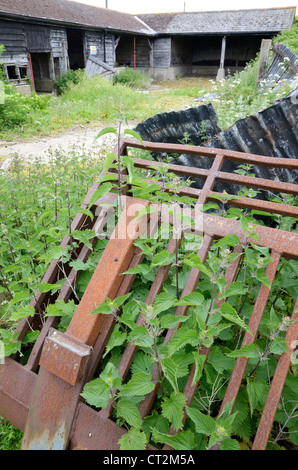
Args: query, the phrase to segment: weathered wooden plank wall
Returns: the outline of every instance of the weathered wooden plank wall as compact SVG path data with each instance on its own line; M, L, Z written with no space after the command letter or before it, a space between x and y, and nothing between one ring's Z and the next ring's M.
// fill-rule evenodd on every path
M166 37L164 38L158 38L154 39L153 44L153 67L170 67L171 63L171 39L170 37Z
M84 51L86 59L89 57L91 51L90 47L95 45L96 49L96 53L94 56L112 66L116 65L115 64L115 39L114 34L108 33L103 32L105 31L85 31L85 38Z
M51 29L50 39L52 54L55 64L55 66L58 60L58 64L59 70L55 72L55 76L60 75L64 73L69 69L68 50L68 46L66 29Z
M2 44L6 47L2 57L8 65L9 64L28 65L28 58L27 54L24 28L21 23L6 21L0 21L0 44Z
M46 26L37 25L29 24L24 24L24 28L26 37L27 48L30 53L40 53L51 52L50 33L50 27Z

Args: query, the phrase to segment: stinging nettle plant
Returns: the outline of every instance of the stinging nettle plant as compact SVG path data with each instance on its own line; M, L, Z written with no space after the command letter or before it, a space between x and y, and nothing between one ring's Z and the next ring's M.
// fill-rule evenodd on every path
M67 278L65 263L78 270L80 277L68 302L60 301L48 305L45 312L40 312L41 321L48 316L59 316L58 328L65 332L108 240L97 238L96 232L86 227L79 231L71 231L71 221L84 195L93 182L101 183L84 214L93 221L92 205L103 195L116 190L120 210L122 191L127 191L135 197L151 200L153 208L141 210L137 217L150 213L159 217L154 236L142 237L134 242L143 257L141 264L127 272L136 276L130 293L98 305L92 314L113 315L115 325L93 379L85 385L82 396L90 406L100 409L113 406L112 419L128 431L119 441L121 449L145 449L148 443L158 448L168 445L178 450L219 448L233 450L250 447L277 359L287 349L285 335L290 323L289 312L293 310L298 272L297 262L282 259L273 286L269 282L265 270L271 260L269 249L259 246L255 226L263 222L254 218L253 213L228 206L234 197L224 192L216 203L206 204L203 210L214 210L217 215L238 219L245 235L243 244L234 233L214 242L204 264L198 255L201 237L190 232L195 221L187 212L184 220L182 206L193 209L196 201L179 196L180 189L188 183L170 172L168 163L157 166L155 161L145 173L133 166L133 157L107 151L98 159L90 159L88 155L56 155L49 167L41 162L26 167L16 159L8 177L1 174L1 193L10 195L9 205L1 204L1 230L0 287L2 318L1 338L5 345L5 355L20 353L25 364L27 353L38 335L38 331L30 331L21 343L13 333L13 328L21 318L31 318L35 311L28 303L38 288L43 292L59 293ZM297 400L297 384L296 367L294 363L288 376L269 445L278 449L284 442L296 444L297 426L294 418ZM271 288L272 298L265 310L258 337L249 346L239 347L244 334L250 334L248 323L260 284ZM236 359L243 356L248 358L248 367L235 402L227 404L219 415L219 408ZM162 290L150 304L147 299L156 274L162 268L170 269ZM60 275L54 284L40 283L43 274L53 258L60 261ZM190 271L195 268L202 273L195 292L183 296L183 290ZM192 404L188 406L183 391L190 369L194 370L193 385L198 385ZM126 348L133 348L134 352L130 369L124 377L117 369ZM225 276L228 263L239 260L239 267L234 281L227 287ZM82 243L91 249L89 260L83 263L74 256ZM142 415L142 403L146 394L154 394L153 407L147 416ZM123 122L120 118L118 128L105 128L98 136L112 132L118 141L121 137ZM295 231L295 221L272 216L273 222ZM58 245L63 235L69 235L71 242L66 248ZM169 238L174 237L174 246L169 250ZM139 138L128 129L123 134ZM101 177L95 181L93 176L101 171ZM250 172L252 168L246 167L240 171ZM190 241L196 250L187 248ZM154 184L144 183L144 177ZM61 165L65 171L61 179Z

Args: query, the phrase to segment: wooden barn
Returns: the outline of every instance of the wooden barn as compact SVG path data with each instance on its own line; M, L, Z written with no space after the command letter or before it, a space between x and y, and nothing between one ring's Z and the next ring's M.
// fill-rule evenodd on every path
M260 49L262 39L269 39L282 31L291 27L295 18L296 7L286 8L258 9L230 11L139 15L139 18L154 30L157 36L154 42L154 72L156 76L170 78L174 78L178 75L200 75L217 76L219 69L228 69L231 73L244 68L247 62L254 58Z
M117 66L129 66L149 72L153 77L167 79L185 75L203 75L216 76L219 70L230 69L231 73L244 67L247 62L253 58L260 49L261 40L270 38L281 31L292 27L295 15L295 7L254 10L138 15L131 15L67 0L0 0L0 43L6 47L3 57L5 77L20 87L27 83L26 77L30 77L37 92L52 91L54 82L61 74L69 69L85 68L89 59L99 66L98 70L110 70Z
M135 16L105 9L98 8L79 3L66 0L0 0L0 44L5 45L5 52L1 60L5 61L4 70L7 78L17 84L25 83L25 76L32 77L36 91L51 91L56 78L69 69L85 68L89 56L96 58L110 66L114 67L116 63L116 50L120 35L126 35L132 38L138 36L146 37L146 35L152 33L151 29Z

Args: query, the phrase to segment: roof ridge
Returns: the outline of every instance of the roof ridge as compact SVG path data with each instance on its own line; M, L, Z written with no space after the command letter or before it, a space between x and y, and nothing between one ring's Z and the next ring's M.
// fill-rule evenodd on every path
M170 15L191 14L216 13L216 14L221 13L229 13L244 12L263 11L282 10L289 9L296 10L296 6L286 6L288 7L281 6L283 7L261 8L249 8L245 9L245 8L234 10L205 10L186 12L174 12L152 13L146 13L135 15L136 16L161 16Z

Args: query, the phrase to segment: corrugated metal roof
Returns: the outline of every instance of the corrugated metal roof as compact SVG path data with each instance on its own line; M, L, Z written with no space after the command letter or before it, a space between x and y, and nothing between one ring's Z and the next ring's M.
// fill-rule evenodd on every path
M143 21L132 15L108 9L96 7L68 0L0 0L0 12L10 16L15 17L39 19L58 22L64 24L80 25L84 26L144 34L149 34L154 33L149 26L145 25Z
M220 11L184 13L150 14L138 15L143 21L158 33L173 34L202 33L200 34L231 33L235 33L278 32L291 27L295 17L296 7L286 7L284 8L258 9L227 11Z

